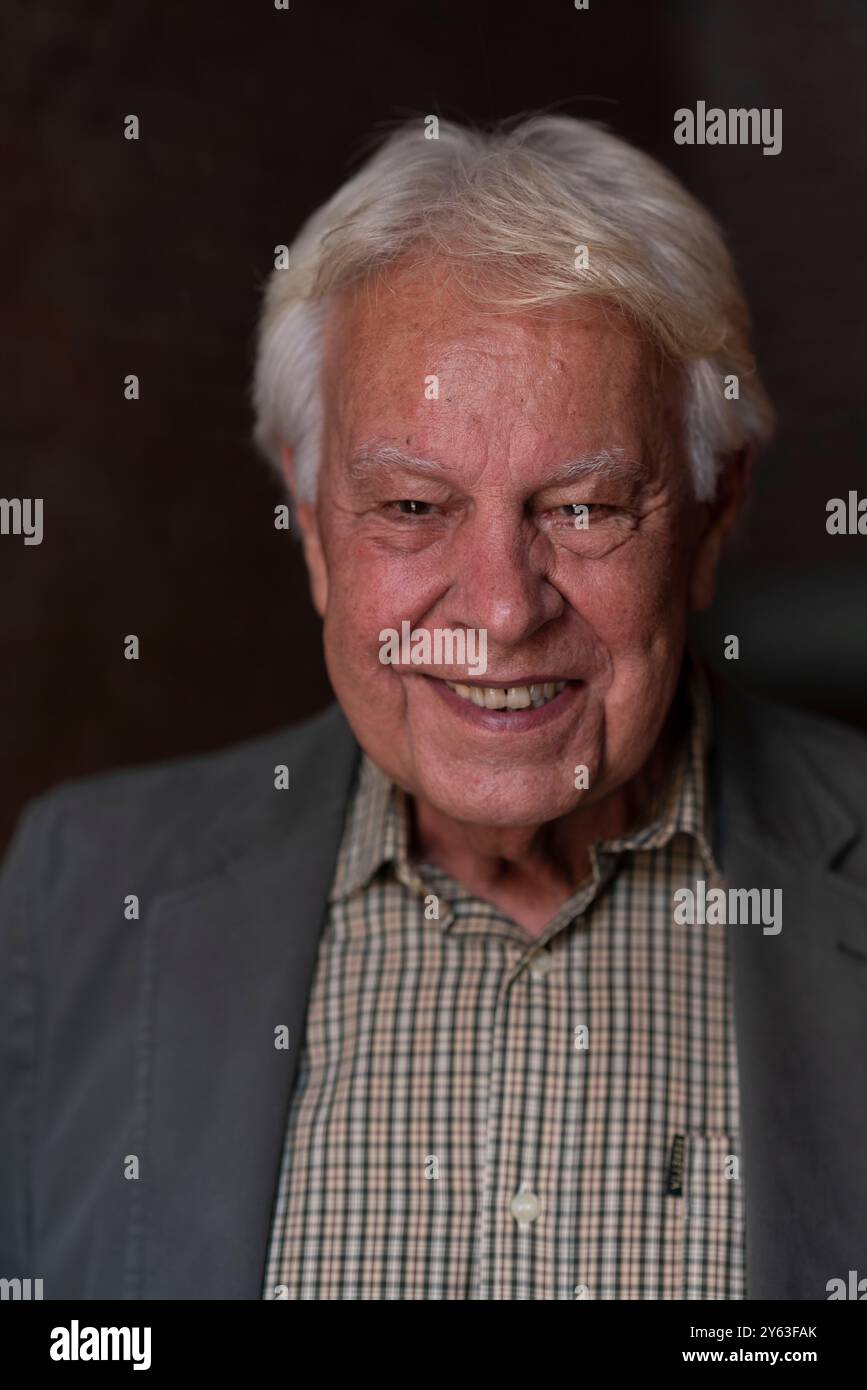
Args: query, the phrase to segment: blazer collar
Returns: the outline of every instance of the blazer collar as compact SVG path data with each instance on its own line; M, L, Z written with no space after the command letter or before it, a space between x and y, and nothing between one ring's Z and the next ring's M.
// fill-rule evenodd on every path
M828 866L863 833L861 824L839 797L824 767L819 747L793 735L793 722L803 718L793 711L767 703L732 686L717 675L710 676L714 708L713 741L710 769L715 821L715 840L721 850L733 839L759 846L764 854L785 863Z

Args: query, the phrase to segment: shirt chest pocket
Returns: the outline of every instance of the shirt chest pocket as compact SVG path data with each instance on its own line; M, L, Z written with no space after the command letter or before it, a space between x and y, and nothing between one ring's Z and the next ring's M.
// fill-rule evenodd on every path
M684 1300L720 1300L744 1298L744 1228L742 1182L738 1141L733 1135L716 1133L687 1133L677 1137L673 1146L669 1185L672 1194L680 1187L680 1195L670 1195L668 1200L680 1202L680 1297Z

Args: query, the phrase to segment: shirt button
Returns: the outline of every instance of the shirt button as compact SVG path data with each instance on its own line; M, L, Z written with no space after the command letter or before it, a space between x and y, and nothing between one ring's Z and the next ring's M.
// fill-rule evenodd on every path
M532 956L528 964L529 971L533 976L540 977L546 976L551 970L553 963L553 957L551 952L544 948Z
M522 1190L511 1198L510 1209L511 1213L515 1220L522 1224L534 1221L538 1216L541 1209L541 1204L537 1195L531 1191Z

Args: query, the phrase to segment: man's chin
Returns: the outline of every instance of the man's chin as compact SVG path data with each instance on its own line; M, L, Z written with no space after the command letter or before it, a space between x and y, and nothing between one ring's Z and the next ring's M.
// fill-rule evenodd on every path
M505 830L533 828L561 818L573 811L587 793L576 790L571 776L559 795L555 794L550 779L541 778L537 771L530 779L507 773L494 786L471 782L472 774L466 773L453 781L439 776L419 779L414 795L440 814L462 823Z

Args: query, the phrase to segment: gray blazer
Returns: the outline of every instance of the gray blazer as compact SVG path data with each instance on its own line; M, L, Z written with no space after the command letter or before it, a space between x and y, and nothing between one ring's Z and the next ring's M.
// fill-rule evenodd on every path
M0 1277L43 1278L46 1299L258 1299L261 1293L278 1169L314 965L358 748L338 707L313 720L217 753L70 783L30 803L8 854L0 891ZM766 936L759 926L730 926L741 1101L741 1170L746 1210L747 1294L750 1299L825 1299L828 1280L867 1273L867 739L848 728L718 688L714 693L716 742L711 768L716 852L730 886L782 889L783 931ZM275 790L274 767L286 763L290 788ZM290 1049L274 1048L274 1028L288 1026ZM127 921L123 903L135 893L141 917Z

